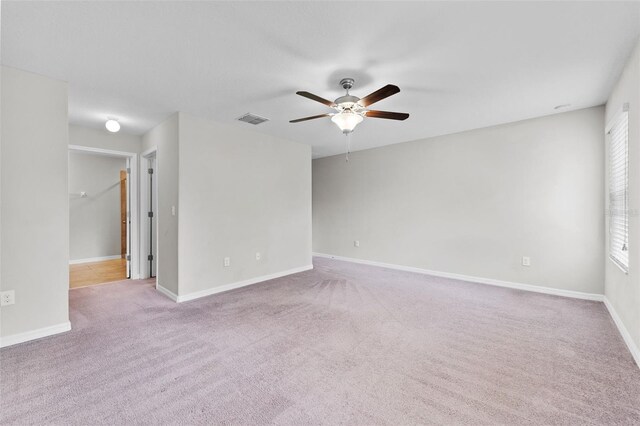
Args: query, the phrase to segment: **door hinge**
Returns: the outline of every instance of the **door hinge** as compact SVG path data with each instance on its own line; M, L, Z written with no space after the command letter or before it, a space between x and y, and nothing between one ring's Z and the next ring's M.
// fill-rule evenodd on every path
M131 172L131 168L127 167L126 171L129 175Z
M149 212L148 213L148 217L151 218L154 216L153 212L151 211Z
M154 171L153 168L149 168L148 170L148 174L153 174Z
M150 261L154 260L153 259L153 255L149 254L147 259Z
M131 255L126 255L126 260L129 261L131 260Z

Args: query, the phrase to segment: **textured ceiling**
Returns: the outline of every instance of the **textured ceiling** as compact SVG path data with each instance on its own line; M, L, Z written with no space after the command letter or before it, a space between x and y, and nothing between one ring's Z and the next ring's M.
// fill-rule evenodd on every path
M411 117L403 122L367 118L352 135L352 148L356 150L520 120L554 113L556 105L570 103L573 110L604 103L640 33L640 3L600 2L494 2L408 2L67 2L2 2L2 64L69 81L70 122L83 126L102 127L107 116L119 117L125 133L143 134L174 111L181 111L312 145L316 158L344 151L344 137L329 119L290 124L289 119L329 112L327 107L293 94L303 89L333 100L343 93L337 82L343 77L355 77L356 83L352 93L361 97L390 82L399 86L402 92L375 105L376 109L411 113ZM272 120L256 127L233 120L248 111Z

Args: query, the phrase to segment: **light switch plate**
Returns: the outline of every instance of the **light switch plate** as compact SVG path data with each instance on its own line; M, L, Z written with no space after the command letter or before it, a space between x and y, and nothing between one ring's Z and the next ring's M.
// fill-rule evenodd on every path
M531 262L530 257L526 256L523 256L522 259L522 265L527 267L531 265Z

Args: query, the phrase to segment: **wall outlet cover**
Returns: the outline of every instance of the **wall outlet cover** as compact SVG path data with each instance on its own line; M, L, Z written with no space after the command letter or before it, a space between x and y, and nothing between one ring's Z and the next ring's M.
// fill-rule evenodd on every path
M230 257L225 257L224 260L224 267L226 267L230 266Z
M6 291L0 292L0 306L6 306L15 304L15 291L13 290L10 290Z

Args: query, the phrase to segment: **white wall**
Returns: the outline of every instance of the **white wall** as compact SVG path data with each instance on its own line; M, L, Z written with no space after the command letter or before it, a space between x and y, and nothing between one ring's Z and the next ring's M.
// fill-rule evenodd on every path
M121 255L121 238L120 171L126 169L126 160L122 158L110 157L79 152L69 152L70 253L70 260L76 260ZM79 197L79 192L86 192L87 197Z
M142 137L140 136L127 134L122 131L115 133L109 132L105 129L98 130L98 129L87 128L73 125L69 125L69 144L95 148L136 153L140 153L142 145Z
M179 295L184 295L263 276L311 266L311 152L309 146L268 136L237 126L216 123L180 113L180 156L180 218L179 239L180 255L179 272L180 282ZM223 257L231 257L231 267L223 267ZM256 252L261 252L261 260L256 260Z
M68 142L67 83L6 67L2 67L1 80L1 205L1 256L0 289L15 290L16 304L0 309L0 334L4 345L15 342L23 333L37 332L30 337L61 331L69 327L68 302L69 207L67 187L68 181Z
M159 238L157 250L157 284L178 295L178 220L180 213L178 202L178 159L179 155L178 144L179 115L176 113L144 135L142 142L142 152L157 146L155 179L157 179L158 189L157 210L155 214L157 221ZM172 206L176 207L176 215L172 216ZM141 225L145 226L147 222L143 221Z
M639 42L627 63L606 105L606 120L608 124L621 109L624 103L629 103L629 206L630 210L629 221L629 270L628 275L623 273L608 257L608 252L605 257L605 295L619 316L637 347L640 347L640 218L639 214L640 208L640 44ZM608 251L608 239L604 245ZM605 190L608 186L606 181ZM608 230L608 222L606 228Z
M499 126L352 153L348 164L343 155L313 160L313 245L316 252L458 274L591 293L603 293L604 202L603 197L603 107L598 107ZM521 256L531 256L531 267L522 267ZM354 240L360 240L360 248L354 247Z

